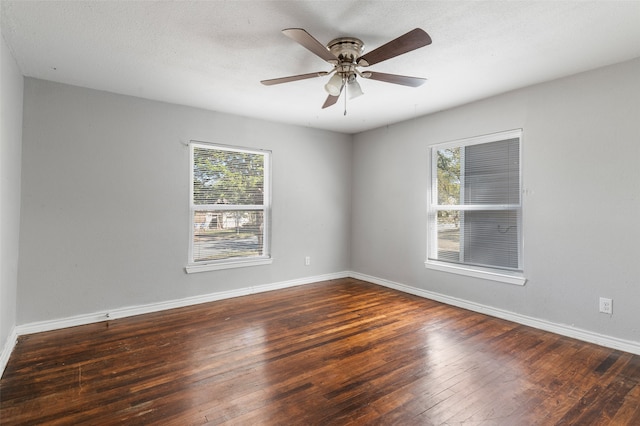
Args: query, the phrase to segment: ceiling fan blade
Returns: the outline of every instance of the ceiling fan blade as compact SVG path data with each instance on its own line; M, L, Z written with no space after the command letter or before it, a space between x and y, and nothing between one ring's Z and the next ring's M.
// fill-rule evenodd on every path
M423 78L404 76L400 75L383 73L377 72L367 72L366 75L371 74L366 78L370 79L412 87L416 87L420 86L425 83L428 79Z
M325 101L322 107L322 109L324 109L333 105L337 102L343 89L344 85L340 88L340 92L337 96L329 95Z
M423 29L417 28L369 52L357 59L358 66L369 66L411 51L430 44L432 41L429 35Z
M324 109L333 105L338 101L339 97L340 96L337 96L329 95L326 100L322 107L322 109Z
M329 51L329 49L322 44L302 28L291 28L282 30L283 34L295 41L313 53L329 63L335 64L338 62L338 58L334 54Z
M317 72L304 74L272 79L264 80L260 81L264 85L272 85L290 82L306 79L318 77L323 76L328 74L328 72L323 71Z

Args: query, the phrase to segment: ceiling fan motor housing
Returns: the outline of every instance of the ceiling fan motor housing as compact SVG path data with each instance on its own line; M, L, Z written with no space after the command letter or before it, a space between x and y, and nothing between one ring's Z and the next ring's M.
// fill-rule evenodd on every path
M356 69L356 61L362 54L364 50L364 44L360 39L352 37L340 37L328 42L327 47L340 61L336 64L336 72L346 78L355 73Z
M364 43L360 39L352 37L341 37L333 40L328 43L327 46L332 53L341 60L346 60L350 59L354 62L357 57L361 56L364 50Z

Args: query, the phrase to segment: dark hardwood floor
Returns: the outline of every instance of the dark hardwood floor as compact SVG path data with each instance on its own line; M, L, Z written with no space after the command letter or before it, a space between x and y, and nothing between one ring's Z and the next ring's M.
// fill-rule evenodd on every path
M0 383L0 418L2 424L132 424L189 425L193 424L274 425L386 424L409 425L640 425L640 356L590 344L351 279L342 279L156 313L20 337Z

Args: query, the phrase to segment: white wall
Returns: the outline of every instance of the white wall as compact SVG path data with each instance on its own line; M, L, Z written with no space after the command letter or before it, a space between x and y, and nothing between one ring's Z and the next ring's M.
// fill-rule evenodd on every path
M640 342L640 221L640 60L635 60L505 94L451 110L356 135L354 143L353 186L352 269L356 272L471 302L605 335ZM524 287L471 278L425 269L426 245L427 145L523 127L523 183L528 193L524 198L524 267L528 281ZM613 298L614 314L610 316L597 312L599 296Z
M12 338L12 332L16 324L16 298L18 275L19 231L20 219L21 155L23 107L23 78L3 38L0 37L0 177L0 334L0 373L4 368L4 363L13 344L7 340Z
M329 132L272 123L27 78L25 80L22 203L18 300L18 324L52 320L131 306L142 305L349 270L350 262L350 211L352 146L350 136ZM183 144L192 139L272 150L273 178L272 253L274 260L272 265L190 274L185 274L189 237L189 149ZM303 264L307 255L312 257L311 267Z

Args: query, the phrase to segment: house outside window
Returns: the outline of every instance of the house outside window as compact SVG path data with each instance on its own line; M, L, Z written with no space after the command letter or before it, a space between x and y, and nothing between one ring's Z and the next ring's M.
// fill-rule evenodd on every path
M190 214L191 218L189 260L186 270L192 272L258 265L272 263L269 249L270 233L270 151L241 148L200 142L191 142L190 147L191 180L190 201Z
M524 285L523 262L521 178L521 149L522 129L434 145L429 148L430 164L430 188L428 200L428 242L426 267L440 270L516 284Z

